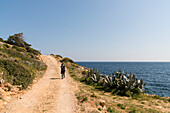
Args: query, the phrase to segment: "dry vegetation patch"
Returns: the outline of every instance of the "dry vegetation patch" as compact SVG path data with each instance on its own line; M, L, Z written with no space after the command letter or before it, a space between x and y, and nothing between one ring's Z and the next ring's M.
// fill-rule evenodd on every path
M76 94L76 96L80 105L82 109L82 112L92 112L91 110L95 111L96 112L113 112L111 113L120 112L131 112L129 113L142 112L144 113L149 112L155 113L166 112L170 112L170 103L168 102L166 102L162 99L156 99L151 96L147 95L142 95L136 99L130 98L132 97L128 97L116 96L118 95L113 96L112 94L94 89L94 87L81 83L79 83L79 89L80 89ZM104 107L103 108L100 104L101 101L104 101L105 103ZM100 108L101 110L97 109Z

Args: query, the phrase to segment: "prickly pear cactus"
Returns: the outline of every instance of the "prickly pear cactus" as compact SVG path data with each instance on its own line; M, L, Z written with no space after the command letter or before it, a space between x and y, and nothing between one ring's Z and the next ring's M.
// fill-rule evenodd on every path
M142 90L146 84L146 82L143 86L143 80L138 80L135 76L135 74L130 73L130 75L127 73L121 72L121 70L118 71L120 72L113 72L112 75L112 77L110 73L107 75L105 75L105 76L99 73L98 70L92 69L94 70L90 70L89 74L88 72L88 77L92 77L91 78L94 84L95 83L103 82L103 87L108 87L112 89L115 89L116 88L118 92L116 93L126 92L128 91L132 93L133 94L136 89L141 91L142 93Z

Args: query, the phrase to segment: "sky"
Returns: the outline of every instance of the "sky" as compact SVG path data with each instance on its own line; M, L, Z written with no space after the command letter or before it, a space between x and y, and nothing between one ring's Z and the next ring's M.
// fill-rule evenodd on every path
M33 48L40 50L44 54L59 54L64 57L68 57L76 61L170 61L170 0L0 0L0 37L7 39L9 35L11 35L22 32L24 33L24 38L27 42L31 43Z

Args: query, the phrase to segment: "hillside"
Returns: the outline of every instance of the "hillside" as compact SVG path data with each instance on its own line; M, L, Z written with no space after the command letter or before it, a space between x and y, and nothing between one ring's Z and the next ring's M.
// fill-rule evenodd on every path
M75 82L71 79L67 71L66 72L66 78L62 79L61 78L60 71L60 67L61 63L56 59L52 56L48 55L41 55L40 57L42 58L43 62L47 64L47 69L42 78L36 83L28 90L24 93L19 95L20 96L16 95L15 98L10 99L6 105L3 109L0 109L0 112L5 113L3 112L12 113L74 113L79 112L76 108L76 103L77 103L74 91L76 87L76 86Z
M21 33L10 36L9 36L8 40L3 40L1 37L0 42L0 98L4 100L2 92L5 91L12 91L26 89L33 81L36 76L42 71L46 70L46 66L42 61L39 56L41 54L38 51L30 47L31 45L27 43L23 40L23 35L24 34Z

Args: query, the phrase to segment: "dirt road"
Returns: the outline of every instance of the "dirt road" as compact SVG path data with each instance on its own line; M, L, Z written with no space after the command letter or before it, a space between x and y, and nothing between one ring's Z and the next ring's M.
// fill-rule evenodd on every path
M73 89L72 79L70 77L67 71L66 72L66 77L65 79L61 79L60 72L60 64L54 57L46 55L42 55L44 56L41 56L43 60L47 65L48 67L46 72L42 79L31 88L33 89L30 90L19 99L17 99L7 105L6 109L0 112L5 113L51 113L76 113L76 101Z

